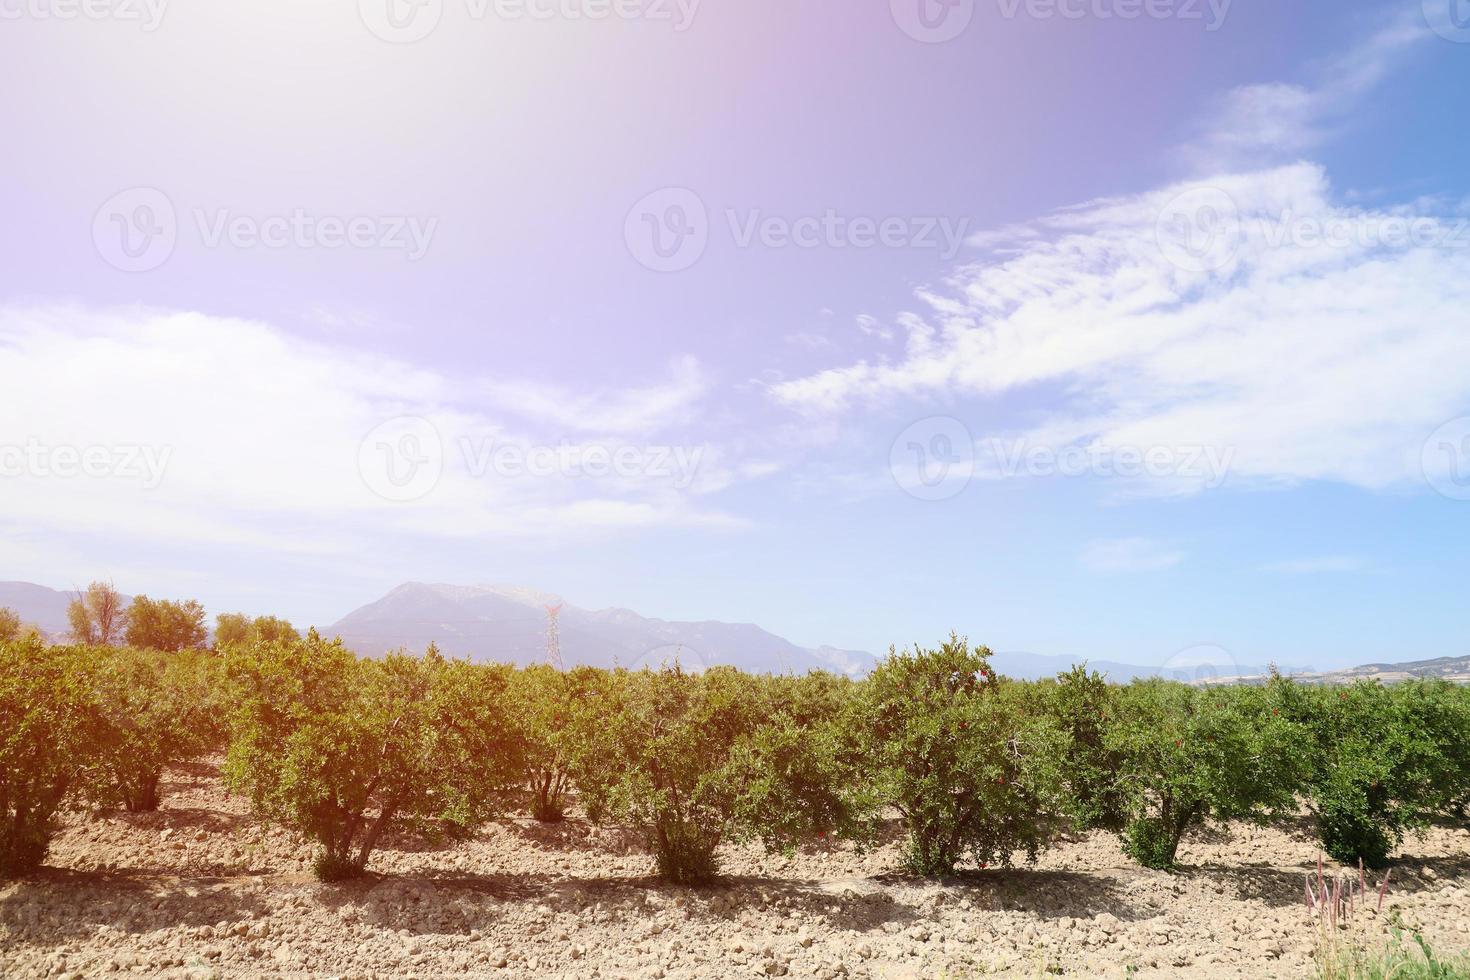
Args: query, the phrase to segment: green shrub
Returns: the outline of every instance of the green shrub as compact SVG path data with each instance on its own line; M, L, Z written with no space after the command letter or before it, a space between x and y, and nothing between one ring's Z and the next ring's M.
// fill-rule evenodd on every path
M790 847L806 833L833 830L834 815L844 812L840 786L833 784L835 738L818 733L791 709L801 698L780 700L769 683L723 666L695 676L676 665L656 671L598 673L596 684L587 684L580 710L571 718L576 754L569 762L584 803L595 818L625 820L642 833L662 878L679 884L706 881L717 874L716 850L721 843L761 840L769 847Z
M192 651L171 654L131 649L100 650L95 692L104 722L100 745L103 755L99 800L120 805L133 812L156 810L160 803L159 786L165 766L200 755L219 744L218 673L212 656Z
M1124 828L1126 811L1125 796L1118 774L1123 762L1122 751L1108 742L1107 734L1116 716L1116 690L1100 673L1087 671L1085 665L1080 665L1050 681L1042 681L1034 686L1036 710L1045 715L1063 740L1057 763L1058 774L1066 800L1065 809L1077 830L1105 829L1119 831Z
M814 834L823 840L846 839L865 845L873 839L874 826L871 817L877 806L867 782L865 760L849 729L855 707L855 685L850 679L815 670L802 676L777 675L754 678L761 686L758 703L763 717L743 751L745 788L739 799L738 822L748 838L758 839L771 851L788 851Z
M411 673L426 669L432 681L426 723L427 746L423 777L427 784L424 806L411 814L421 831L426 820L459 836L465 836L487 821L500 815L522 785L525 771L524 750L514 718L513 667L500 664L476 664L460 660L444 660L433 646L421 661L399 655L383 661L384 668L398 667Z
M504 701L506 670L446 661L432 650L422 659L393 653L380 660L359 660L338 641L328 643L312 632L306 639L234 648L230 660L237 702L225 771L230 785L248 794L256 813L299 832L321 846L314 870L327 881L360 875L385 830L391 825L446 821L470 827L495 811L498 796L520 768L510 755L512 741Z
M1470 730L1470 714L1464 692L1443 681L1410 681L1388 687L1370 680L1339 688L1309 688L1281 679L1269 687L1274 709L1309 729L1307 790L1324 850L1339 861L1383 868L1407 832L1426 826L1435 816L1452 812L1466 785L1466 732Z
M565 818L565 795L570 779L567 764L569 753L565 747L573 700L577 695L578 679L585 676L585 668L579 668L576 678L548 665L532 665L514 675L512 703L525 766L525 781L530 794L530 815L539 822L558 822Z
M1173 866L1181 831L1161 817L1136 817L1125 827L1123 834L1123 848L1125 853L1143 866L1158 869L1165 869Z
M44 861L54 830L55 815L68 798L87 793L89 779L100 761L103 725L95 693L96 658L94 652L84 647L47 647L35 638L0 644L0 877L18 876L34 870Z
M1117 754L1117 786L1125 829L1124 848L1145 867L1172 868L1180 841L1188 830L1209 820L1258 819L1272 813L1292 810L1303 775L1301 768L1303 733L1293 722L1270 712L1260 689L1238 687L1198 689L1174 682L1148 680L1117 690L1117 719L1104 736L1105 749Z
M1026 707L1026 688L998 680L988 662L989 651L952 635L939 649L891 652L866 681L860 696L856 733L871 771L875 797L901 814L908 834L905 861L910 870L921 875L948 875L966 856L981 865L1010 863L1012 851L1023 850L1032 861L1057 825L1059 789L1055 761L1060 742L1052 728Z

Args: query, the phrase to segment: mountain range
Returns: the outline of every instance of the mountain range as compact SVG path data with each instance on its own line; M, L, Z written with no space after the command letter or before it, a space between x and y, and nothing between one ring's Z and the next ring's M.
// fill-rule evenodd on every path
M361 655L379 655L389 650L421 651L434 642L445 655L526 664L547 660L549 609L556 609L558 644L563 665L652 667L676 661L693 670L721 663L756 672L803 672L818 668L857 677L867 673L877 661L872 653L825 646L802 647L753 624L734 624L717 621L673 621L647 617L626 608L588 610L567 603L557 595L515 586L406 583L350 613L321 631L326 636L339 636ZM1090 660L1086 665L1119 682L1157 675L1194 683L1249 682L1267 675L1267 665L1237 665L1217 647L1198 647L1159 666ZM1342 683L1365 677L1391 681L1414 677L1438 677L1470 683L1470 656L1396 663L1378 663L1318 674L1305 667L1281 666L1282 671L1309 682ZM54 640L64 640L69 627L65 609L75 593L19 581L0 583L0 608L11 608ZM998 651L991 660L999 673L1034 680L1068 670L1078 658Z
M649 618L627 609L587 610L565 603L559 596L511 586L465 586L407 583L342 618L323 632L340 636L359 653L372 654L402 647L419 651L434 641L445 654L525 664L548 659L548 607L556 608L560 654L563 664L641 667L676 661L695 669L725 663L751 671L785 672L824 669L855 676L867 672L875 662L871 654L828 647L802 648L755 625L713 621L687 622Z
M1470 683L1470 656L1460 656L1399 663L1377 663L1328 672L1295 674L1296 679L1311 683L1346 684L1362 679L1377 680L1387 683L1415 678L1438 678L1457 683Z

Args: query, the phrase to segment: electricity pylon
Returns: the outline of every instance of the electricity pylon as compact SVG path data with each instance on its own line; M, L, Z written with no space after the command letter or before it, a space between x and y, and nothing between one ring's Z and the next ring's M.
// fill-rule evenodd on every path
M545 605L548 618L546 638L546 658L548 663L559 670L564 669L560 648L558 618L564 604Z

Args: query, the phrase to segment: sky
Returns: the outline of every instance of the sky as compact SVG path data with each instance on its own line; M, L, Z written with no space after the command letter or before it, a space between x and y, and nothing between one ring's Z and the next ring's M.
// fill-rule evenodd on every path
M326 625L404 581L516 584L665 618L755 622L798 643L878 651L961 632L995 649L1159 665L1204 644L1244 663L1319 667L1464 654L1464 586L1470 567L1470 14L1462 1L1227 0L261 0L0 0L0 404L0 577L68 588L105 577L126 591Z

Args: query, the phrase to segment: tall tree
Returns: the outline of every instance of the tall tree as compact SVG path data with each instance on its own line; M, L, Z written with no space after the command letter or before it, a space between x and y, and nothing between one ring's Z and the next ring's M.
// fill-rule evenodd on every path
M68 616L73 640L79 643L107 646L115 645L122 636L126 626L128 615L121 596L111 582L93 581L84 592L79 592L68 607Z
M221 613L216 616L215 643L217 649L249 642L251 638L252 630L251 623L248 617L242 613Z
M138 595L128 610L126 641L129 646L170 652L203 647L206 641L205 610L197 601L152 600L145 595Z
M8 608L0 608L0 642L15 642L23 639L44 642L41 630L33 624L25 623L17 612Z
M9 642L19 637L22 627L21 619L16 612L8 608L0 608L0 642Z

